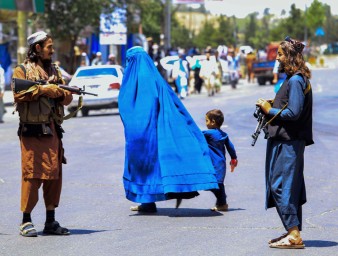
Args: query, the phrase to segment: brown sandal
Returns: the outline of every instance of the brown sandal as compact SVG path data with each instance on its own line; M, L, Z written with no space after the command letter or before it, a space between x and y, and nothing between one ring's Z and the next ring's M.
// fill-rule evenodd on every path
M276 242L269 244L270 248L288 249L304 249L305 247L305 246L301 238L300 237L298 238L297 239L290 235L287 235L287 236Z
M276 238L274 238L268 241L268 244L274 243L279 241L280 240L284 238L288 235L288 233L284 233L286 234L283 234L280 236Z

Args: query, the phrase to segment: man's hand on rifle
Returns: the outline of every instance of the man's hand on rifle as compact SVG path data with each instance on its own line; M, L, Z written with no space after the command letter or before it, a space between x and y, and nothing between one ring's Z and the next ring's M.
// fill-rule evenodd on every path
M45 85L39 85L39 95L43 95L48 97L51 98L56 98L63 97L65 94L64 90L59 87L58 85L54 84L47 84Z
M270 101L261 98L256 102L256 106L259 106L264 113L267 114L268 114L271 108L272 108L271 103L273 101L269 100Z

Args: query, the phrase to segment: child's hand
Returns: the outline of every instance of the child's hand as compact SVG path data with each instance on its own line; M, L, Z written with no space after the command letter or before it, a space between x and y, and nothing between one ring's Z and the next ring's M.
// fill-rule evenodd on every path
M237 159L232 159L230 162L231 172L234 172L235 167L237 167L238 161Z

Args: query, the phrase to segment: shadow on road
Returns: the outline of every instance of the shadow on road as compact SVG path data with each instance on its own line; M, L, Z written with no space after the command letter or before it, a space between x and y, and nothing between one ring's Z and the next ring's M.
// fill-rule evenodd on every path
M85 235L95 233L102 232L111 231L109 230L95 230L79 229L69 229L69 230L71 233L71 235ZM39 232L39 236L40 235L46 236L41 232Z
M334 241L315 240L305 240L304 243L306 247L333 247L338 245L338 243Z
M209 209L201 209L181 208L177 209L169 208L157 208L157 212L155 213L147 213L137 212L139 213L128 215L131 216L142 216L146 215L157 216L180 217L211 217L222 216L227 213L226 212L222 212L212 211ZM228 210L231 211L235 211L244 210L246 209L238 208L232 208Z

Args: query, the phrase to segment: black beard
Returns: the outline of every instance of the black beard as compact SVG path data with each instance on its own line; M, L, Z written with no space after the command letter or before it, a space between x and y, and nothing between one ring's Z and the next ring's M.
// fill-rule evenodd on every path
M52 59L41 59L39 56L39 58L43 65L44 69L50 68L52 64Z
M281 73L285 73L285 70L283 62L282 64L281 62L278 68L278 72Z

